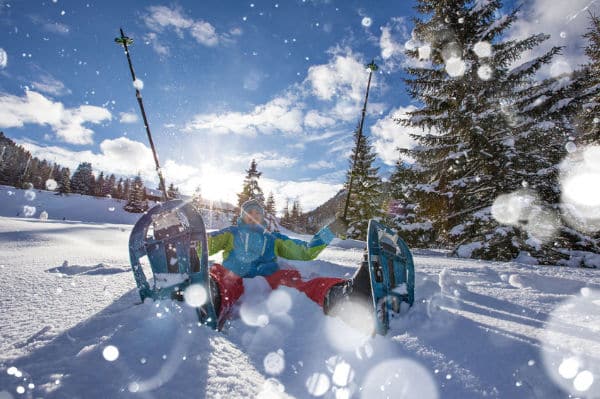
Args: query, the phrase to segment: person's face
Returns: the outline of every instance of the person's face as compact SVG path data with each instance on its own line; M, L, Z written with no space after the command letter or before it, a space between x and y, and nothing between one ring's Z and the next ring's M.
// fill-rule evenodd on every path
M247 212L244 212L243 219L244 223L249 224L262 224L263 218L262 214L259 210L255 209L251 209Z

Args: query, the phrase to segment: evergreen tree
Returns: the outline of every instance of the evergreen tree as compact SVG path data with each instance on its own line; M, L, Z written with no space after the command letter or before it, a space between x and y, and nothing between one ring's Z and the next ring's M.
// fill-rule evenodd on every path
M600 142L600 17L590 14L589 18L590 22L590 26L584 36L587 41L585 52L590 61L586 64L578 75L578 83L580 87L579 95L581 106L578 118L578 133L577 142L581 144L588 145L593 144L598 145Z
M276 217L276 206L274 196L272 192L270 192L265 205L265 219L267 226L267 231L279 231L280 229L279 224Z
M238 208L246 201L250 199L257 199L264 207L264 196L263 192L258 183L258 179L261 177L262 173L257 170L257 164L254 158L251 162L250 167L246 172L246 176L244 180L243 187L241 193L237 194L238 198Z
M129 195L127 204L124 207L125 210L132 213L140 213L145 212L148 208L148 204L145 198L145 187L142 179L139 173L135 178L133 182L129 191Z
M94 190L94 196L99 196L97 197L103 196L103 192L106 184L103 171L101 171L100 174L96 180Z
M105 180L105 184L104 184L102 192L102 196L105 197L109 196L114 197L114 194L116 194L116 176L113 174L111 174L108 179Z
M122 197L120 198L124 199L128 199L130 194L131 184L131 180L128 178L126 178L123 185Z
M289 229L291 225L290 224L290 215L289 202L289 198L287 198L286 201L285 205L282 211L283 217L282 215L281 222L280 221L281 225L282 226Z
M423 247L430 247L433 243L433 226L430 220L419 220L417 215L418 209L419 198L415 197L415 193L412 189L411 183L414 179L415 173L410 165L399 159L396 164L395 169L390 178L389 186L390 188L387 215L388 223L396 229L403 238L410 246Z
M176 187L175 187L173 183L171 183L168 188L167 191L167 195L168 199L174 199L179 197L179 189ZM160 188L159 189L162 193L162 189Z
M95 179L92 170L92 163L84 162L79 164L71 179L71 188L72 192L85 195L95 195Z
M124 188L123 187L123 178L119 178L119 179L115 187L115 192L114 190L113 198L122 199L124 198L123 193Z
M367 229L369 220L373 218L381 218L382 214L382 183L381 179L378 175L379 168L372 166L375 160L376 154L373 149L369 137L362 135L360 137L358 127L354 133L355 146L350 159L350 165L347 175L346 189L352 178L352 185L346 218L349 226L348 233L349 238L364 240L366 239Z
M71 182L70 172L69 168L64 168L60 171L60 175L58 183L58 192L62 195L71 193L71 189L70 180Z
M201 192L201 188L199 185L195 190L193 195L192 198L191 202L195 209L198 211L203 208L203 202Z
M535 48L547 39L548 35L536 34L521 40L503 41L502 36L517 19L517 10L503 16L501 0L478 2L467 0L444 2L429 0L418 0L416 8L423 16L415 19L414 41L417 45L406 54L416 60L427 58L422 65L406 68L409 77L406 81L411 96L424 106L410 114L404 124L422 129L423 134L413 136L418 144L413 150L401 150L415 160L414 177L409 189L418 200L418 216L420 222L431 221L437 234L436 241L454 245L458 255L509 260L519 253L519 231L513 226L500 226L492 216L491 205L499 195L516 190L521 184L521 179L514 171L514 163L519 155L515 146L514 127L518 112L511 108L519 88L530 86L534 75L543 65L548 63L561 50L555 47L539 57L511 69L512 65L527 51Z

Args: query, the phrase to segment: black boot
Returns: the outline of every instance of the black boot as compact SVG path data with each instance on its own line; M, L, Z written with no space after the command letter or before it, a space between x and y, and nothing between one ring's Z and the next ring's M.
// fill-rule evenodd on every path
M333 286L329 291L326 296L324 304L324 312L329 315L337 316L352 326L364 331L365 324L361 324L361 320L356 320L346 307L347 304L354 303L362 303L370 311L373 307L373 300L366 252L364 258L360 266L351 279Z

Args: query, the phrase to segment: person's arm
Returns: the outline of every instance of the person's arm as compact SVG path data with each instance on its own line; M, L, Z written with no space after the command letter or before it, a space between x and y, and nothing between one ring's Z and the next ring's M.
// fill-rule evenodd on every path
M328 227L323 227L318 233L314 235L310 242L306 242L301 240L293 239L282 234L278 233L272 233L275 237L275 254L280 257L292 260L314 260L322 250L332 241L335 236Z
M208 233L207 236L207 240L209 256L213 255L217 253L222 250L228 252L233 249L233 235L228 227L224 229ZM198 245L197 250L200 257L201 255L201 247L202 246Z

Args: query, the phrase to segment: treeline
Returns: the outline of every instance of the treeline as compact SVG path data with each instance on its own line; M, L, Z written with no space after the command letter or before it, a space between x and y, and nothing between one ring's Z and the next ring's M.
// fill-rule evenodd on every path
M72 174L69 168L36 157L32 157L31 153L20 146L0 132L0 184L13 186L17 188L31 188L55 191L59 194L64 195L73 193L98 197L108 197L128 201L124 208L131 212L144 212L148 207L148 198L143 180L140 175L133 178L121 177L117 178L114 174L108 175L101 171L97 177L93 173L92 163L86 162L81 162ZM168 198L176 198L180 195L178 189L172 183L167 190Z

